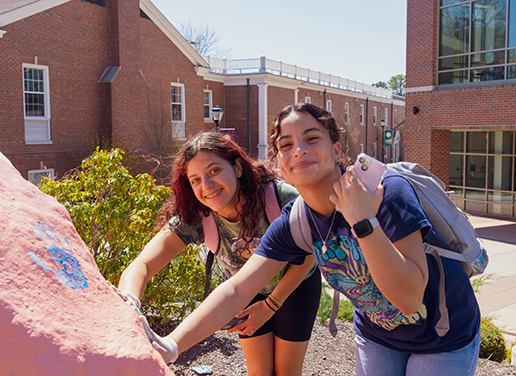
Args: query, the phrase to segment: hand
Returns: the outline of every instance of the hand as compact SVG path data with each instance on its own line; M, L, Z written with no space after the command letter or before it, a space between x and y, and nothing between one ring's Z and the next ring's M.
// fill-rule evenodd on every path
M113 285L108 281L108 282L112 288L118 295L127 304L131 307L136 307L139 311L141 308L141 304L139 299L133 293L129 292L123 292Z
M168 337L161 337L152 331L145 317L146 316L140 316L143 326L148 337L153 346L154 349L160 353L165 363L172 363L176 361L178 357L179 353L179 349L177 344L172 338Z
M379 185L375 192L369 192L363 185L356 176L352 165L346 169L346 173L341 176L338 182L335 183L333 187L335 192L329 198L332 203L335 204L346 220L351 226L364 219L368 219L376 216L380 205L383 199L383 186Z
M244 335L251 336L269 320L273 316L275 312L270 309L264 301L259 301L242 311L236 315L237 318L242 317L248 314L249 316L246 320L230 329L227 330L227 334L235 331L239 334Z

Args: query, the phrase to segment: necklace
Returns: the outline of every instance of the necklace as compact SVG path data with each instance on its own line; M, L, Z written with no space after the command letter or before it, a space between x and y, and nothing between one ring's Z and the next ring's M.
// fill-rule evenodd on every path
M325 254L327 250L327 248L326 244L328 239L331 232L331 229L333 225L336 213L336 210L333 211L333 216L332 221L322 247L322 253ZM316 228L318 233L319 233L321 239L323 239L323 237L319 229L315 220L311 209L309 209L309 212Z

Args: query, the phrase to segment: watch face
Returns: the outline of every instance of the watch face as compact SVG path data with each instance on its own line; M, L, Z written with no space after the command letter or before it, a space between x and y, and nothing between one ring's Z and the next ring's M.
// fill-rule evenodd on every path
M357 237L363 237L370 234L373 230L373 229L369 221L370 220L363 220L354 225L353 228Z

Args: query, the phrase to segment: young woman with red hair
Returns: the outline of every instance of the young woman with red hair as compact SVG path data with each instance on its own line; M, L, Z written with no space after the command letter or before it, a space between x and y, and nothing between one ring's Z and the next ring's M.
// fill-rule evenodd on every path
M233 275L237 273L253 253L269 225L265 209L264 195L267 186L272 183L281 208L299 195L293 187L279 180L275 172L262 163L252 161L236 143L215 132L204 132L190 139L179 152L174 164L172 190L174 198L162 208L162 229L150 242L122 274L119 289L138 306L148 281L174 258L190 243L200 244L206 241L201 218L212 213L221 239L215 256L219 264ZM237 318L249 314L248 318L231 329L239 334L242 348L246 358L248 375L301 375L303 362L317 311L321 292L321 278L319 272L313 270L314 258L310 257L302 265L292 266L281 272L257 294L246 309L239 313Z

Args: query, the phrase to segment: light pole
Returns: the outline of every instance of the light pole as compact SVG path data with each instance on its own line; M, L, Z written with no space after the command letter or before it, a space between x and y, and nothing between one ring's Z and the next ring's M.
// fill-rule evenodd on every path
M386 124L386 120L385 119L381 119L380 124L381 122L382 134L382 149L381 147L382 152L382 156L381 161L384 162L384 153L385 139L384 141L385 133L384 128Z
M221 108L217 105L216 107L212 108L211 113L213 121L216 123L216 129L218 133L219 131L219 121L220 121L222 117L224 112L222 108Z

